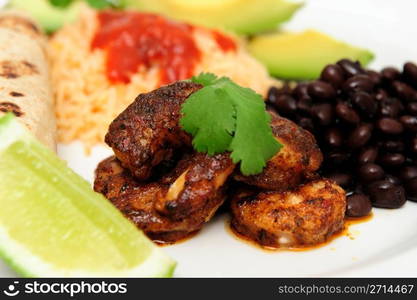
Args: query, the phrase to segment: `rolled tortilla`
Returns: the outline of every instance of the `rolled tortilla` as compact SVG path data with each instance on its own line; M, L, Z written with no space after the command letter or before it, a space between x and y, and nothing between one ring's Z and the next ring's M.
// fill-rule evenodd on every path
M34 21L18 12L10 11L0 11L0 116L8 112L14 113L23 124L42 142L55 152L56 150L56 124L50 83L46 50L46 38Z

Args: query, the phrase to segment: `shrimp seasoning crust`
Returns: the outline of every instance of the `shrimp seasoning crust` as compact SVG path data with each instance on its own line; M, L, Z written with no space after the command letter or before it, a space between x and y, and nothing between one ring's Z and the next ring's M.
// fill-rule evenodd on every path
M96 171L96 178L94 186L95 191L101 193L107 198L128 218L147 234L153 240L163 242L173 242L183 238L200 229L213 215L226 198L224 181L233 170L234 166L226 154L221 154L211 157L204 154L186 154L175 168L157 181L149 183L139 181L132 176L128 170L122 168L120 163L115 157L111 157L100 163ZM171 218L168 210L168 216L158 213L156 202L163 211L166 209L180 207L179 213L174 214L175 218Z
M105 138L105 142L111 147L124 167L129 169L138 179L143 180L149 178L153 167L157 165L162 161L171 158L174 150L182 147L191 145L191 137L182 130L179 124L181 104L194 92L200 89L203 86L189 82L178 82L171 85L163 87L147 94L140 94L133 103L124 110L111 124Z
M262 173L250 176L245 176L238 172L234 177L235 180L243 182L247 184L270 190L286 190L299 184L303 179L308 177L312 174L319 168L323 158L320 150L313 135L309 132L303 129L294 123L271 112L272 119L271 124L272 131L275 137L284 147L268 161Z
M279 192L260 192L248 190L243 190L236 193L232 200L231 206L232 214L232 226L234 230L264 246L276 248L283 247L298 247L314 245L326 241L330 236L343 228L346 203L344 190L331 181L326 179L318 179L302 185L291 191Z

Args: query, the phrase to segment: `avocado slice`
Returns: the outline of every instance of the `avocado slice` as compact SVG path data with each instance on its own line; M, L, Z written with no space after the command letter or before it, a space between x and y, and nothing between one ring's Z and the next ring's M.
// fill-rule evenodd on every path
M240 34L251 34L276 28L277 25L291 18L292 16L303 4L299 2L291 2L287 0L260 0L256 1L250 0L151 0L107 0L108 3L117 3L116 7L162 14L175 19L209 27L215 27L225 29ZM71 1L69 5L65 7L58 7L53 5L47 0L9 0L8 7L27 11L32 17L36 19L45 31L49 33L55 31L67 23L76 19L79 13L82 2L88 2L90 5L95 2L77 0ZM94 7L99 8L96 3Z
M291 18L294 13L304 4L297 2L282 0L193 0L124 0L123 3L126 8L162 14L178 20L189 22L193 24L211 27L218 27L240 34L252 34L276 28L277 25Z
M79 14L80 8L82 4L82 1L72 1L67 7L63 8L54 6L47 0L10 0L7 7L21 10L26 12L30 15L38 22L45 32L49 33L53 32L61 27L66 23L70 22L76 19Z
M322 69L328 64L343 58L347 58L360 61L362 65L366 65L374 58L374 54L365 49L359 48L334 39L327 35L314 30L307 30L300 33L273 33L254 37L248 44L249 52L265 65L268 69L271 75L285 79L314 79L318 77Z

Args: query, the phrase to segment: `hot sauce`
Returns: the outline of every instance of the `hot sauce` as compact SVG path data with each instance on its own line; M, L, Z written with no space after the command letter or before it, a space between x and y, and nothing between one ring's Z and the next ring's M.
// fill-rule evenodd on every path
M226 230L230 232L233 236L239 239L239 240L247 242L249 245L254 246L259 249L270 252L283 251L291 251L296 252L307 251L317 249L330 244L334 240L339 237L343 236L347 236L351 239L354 239L351 234L349 230L350 226L353 225L362 223L370 221L373 217L372 213L364 217L354 218L345 218L344 227L338 232L329 237L329 239L323 242L316 245L304 247L296 247L298 246L287 248L281 248L267 247L260 245L251 239L241 234L234 229L230 221L226 223Z
M237 47L235 42L230 38L223 34L218 31L213 30L212 33L218 46L225 52L230 51L236 51L236 49Z

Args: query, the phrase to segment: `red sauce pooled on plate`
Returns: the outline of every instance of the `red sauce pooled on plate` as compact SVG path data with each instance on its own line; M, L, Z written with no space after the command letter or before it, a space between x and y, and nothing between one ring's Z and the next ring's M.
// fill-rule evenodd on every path
M201 59L201 54L193 38L193 26L169 20L161 16L147 13L129 12L101 11L98 15L99 26L91 45L92 49L99 48L107 51L107 59L106 66L108 79L114 83L129 83L131 75L137 72L140 67L150 68L156 65L160 70L160 84L165 84L191 77L195 66ZM213 35L220 48L224 51L236 50L236 46L233 40L214 30Z

